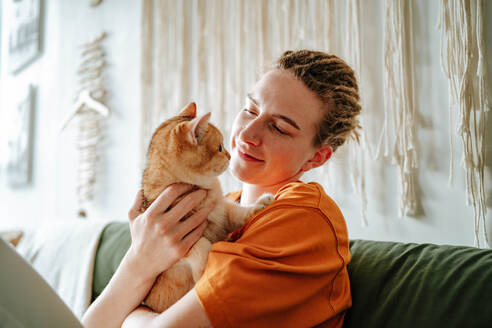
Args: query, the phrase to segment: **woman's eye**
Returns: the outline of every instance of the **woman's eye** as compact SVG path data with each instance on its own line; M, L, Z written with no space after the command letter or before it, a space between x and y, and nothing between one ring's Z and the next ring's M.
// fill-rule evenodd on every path
M220 152L222 152L222 145L219 145L218 150Z
M249 114L251 115L255 115L257 114L253 111L247 108L246 108L242 111L244 111Z
M282 134L286 134L286 133L275 125L273 125L273 128L278 132Z

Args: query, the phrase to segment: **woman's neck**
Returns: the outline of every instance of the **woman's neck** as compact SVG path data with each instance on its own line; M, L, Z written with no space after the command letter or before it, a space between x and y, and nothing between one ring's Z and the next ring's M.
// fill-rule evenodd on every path
M283 181L278 184L269 186L265 186L257 185L253 184L243 183L242 187L242 191L240 201L241 206L246 206L255 203L260 196L266 193L271 193L269 194L275 195L279 189L288 183L298 181L298 179L291 179L293 180Z

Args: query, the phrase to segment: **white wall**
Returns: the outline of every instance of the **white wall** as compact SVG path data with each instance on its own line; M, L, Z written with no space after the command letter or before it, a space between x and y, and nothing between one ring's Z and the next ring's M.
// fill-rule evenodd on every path
M43 1L42 34L42 54L36 61L13 77L7 71L6 40L6 0L2 4L2 49L0 73L0 98L0 125L9 124L1 118L6 113L9 94L26 84L31 83L37 87L35 100L32 184L24 188L12 189L7 186L4 171L0 167L0 229L34 224L47 219L70 219L77 214L77 203L75 189L77 155L74 149L76 132L76 123L60 135L60 124L70 110L77 85L76 71L78 67L80 45L105 31L109 35L103 43L109 64L105 70L106 87L109 92L107 104L113 112L108 120L101 152L101 170L93 208L88 212L95 217L126 219L127 208L139 186L139 174L137 166L138 142L140 118L138 110L140 101L139 82L140 52L140 1L104 1L96 8L89 7L89 1Z
M473 208L465 205L465 175L460 163L463 154L461 142L455 135L453 142L454 162L454 187L448 187L450 152L448 133L448 86L440 65L440 33L437 27L439 11L439 1L421 1L414 1L414 20L416 95L416 107L419 117L418 131L419 163L418 181L421 195L423 215L415 218L408 217L398 218L399 191L396 168L389 165L383 166L370 162L370 174L366 176L369 196L368 211L369 227L362 228L360 222L360 202L351 195L348 187L345 193L337 192L335 198L340 204L347 219L350 234L352 238L474 245ZM364 94L383 109L383 93L381 81L377 84L377 89L367 84L382 80L380 65L382 66L382 39L383 32L382 19L376 19L384 10L382 6L383 1L363 1L361 24L369 29L364 32L363 47L363 67L369 68L365 72L367 79L362 87L364 91L373 91ZM492 24L492 3L485 1L485 23L489 79L492 83ZM491 167L492 159L492 134L488 132L488 164L485 181L489 210L487 227L491 233L492 181ZM492 120L489 118L488 131L492 126ZM379 63L374 63L374 58L379 58ZM377 139L372 135L373 145ZM453 123L453 134L456 127ZM379 112L376 108L371 111Z
M70 220L77 212L75 189L76 154L74 150L75 128L70 129L59 135L59 124L70 108L76 85L76 70L79 58L78 46L103 30L109 34L105 44L109 65L106 72L109 93L108 106L114 111L107 124L99 186L96 193L96 200L90 212L94 217L125 219L127 210L139 185L138 153L140 88L140 1L105 1L97 8L89 8L89 1L53 1L44 1L43 29L43 47L41 57L17 75L11 77L6 68L6 27L5 12L2 13L2 51L0 59L0 125L9 123L1 120L7 97L14 89L30 82L37 86L34 126L33 182L29 187L13 190L6 185L4 170L0 169L0 229L36 224L48 219ZM359 238L472 245L474 241L472 208L465 205L464 174L459 162L462 152L458 138L454 142L455 185L451 189L447 185L449 166L448 123L448 87L440 67L440 36L437 26L439 1L417 0L415 4L416 73L417 77L417 108L422 120L417 131L420 150L419 186L421 190L423 215L416 218L398 218L398 198L397 173L394 167L370 161L367 177L369 198L368 213L369 226L363 229L360 224L360 202L352 193L348 178L338 177L336 190L328 190L341 207L347 220L351 238ZM382 111L381 75L383 27L382 23L383 1L362 1L363 51L363 66L367 69L361 73L368 78L362 85L365 97L379 108L370 110ZM489 204L492 208L491 186L492 134L489 133L488 160L486 183ZM492 54L492 27L486 27L489 58ZM486 1L485 23L492 21L492 5ZM492 61L488 60L488 69L492 73ZM347 164L339 160L335 165L342 166Z

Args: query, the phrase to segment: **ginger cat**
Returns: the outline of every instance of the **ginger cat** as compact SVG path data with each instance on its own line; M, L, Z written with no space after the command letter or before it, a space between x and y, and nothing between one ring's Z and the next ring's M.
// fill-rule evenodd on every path
M148 307L157 312L162 312L173 304L188 292L200 278L204 270L212 243L225 239L229 233L241 227L248 218L271 203L274 199L271 194L265 194L253 205L242 207L223 196L218 176L228 168L230 156L223 146L223 136L217 128L208 123L210 113L196 118L196 105L192 102L176 116L162 123L153 134L147 154L147 165L143 175L142 184L144 196L142 210L146 209L155 200L165 187L178 182L188 183L207 190L207 196L197 209L213 202L216 205L208 217L208 225L202 237L190 250L187 255L166 271L159 275L144 302Z

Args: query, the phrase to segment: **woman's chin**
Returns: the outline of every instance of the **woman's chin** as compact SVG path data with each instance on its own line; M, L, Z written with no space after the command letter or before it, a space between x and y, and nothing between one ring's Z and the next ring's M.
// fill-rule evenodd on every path
M252 170L247 168L240 165L234 165L231 161L230 171L233 176L242 182L251 184L255 182L255 178L256 176Z
M229 168L230 173L236 178L242 181L243 181L244 174L243 173L244 170L240 168L239 168L231 162L231 164Z

